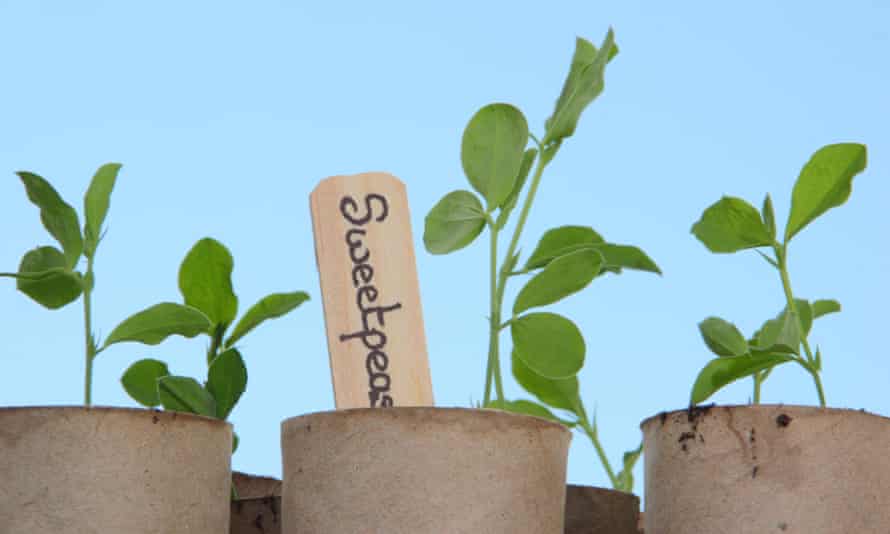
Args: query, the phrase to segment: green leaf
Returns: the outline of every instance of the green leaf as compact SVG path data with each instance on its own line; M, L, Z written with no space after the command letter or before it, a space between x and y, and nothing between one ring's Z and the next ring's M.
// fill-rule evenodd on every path
M537 155L537 149L531 148L525 151L517 180L512 191L505 201L500 210L495 226L498 230L502 229L506 224L512 211L515 207L519 197L524 187L533 164Z
M234 454L237 450L240 443L240 439L238 435L236 435L238 434L233 432L233 440L232 453Z
M204 238L197 242L187 254L179 269L179 287L186 304L203 312L210 320L214 327L221 325L225 328L233 321L237 312L238 301L233 291L231 277L233 269L233 259L227 248L219 242L211 238Z
M164 409L174 411L196 414L216 418L216 409L214 397L207 391L194 378L179 376L165 376L158 379L158 385L160 401Z
M824 146L815 153L803 168L795 184L792 194L791 208L785 234L786 242L812 221L830 209L842 205L850 196L852 189L852 179L866 168L867 160L867 150L865 145L850 143L843 143Z
M783 311L776 319L768 320L761 328L757 336L757 349L763 351L768 351L799 354L799 348L801 341L801 332L797 321L792 314Z
M163 377L171 375L165 362L154 359L143 359L132 364L124 373L121 379L121 383L131 398L146 407L155 407L161 404L158 384L158 380Z
M510 322L514 349L518 357L534 372L546 378L559 379L573 377L582 368L585 354L585 343L580 331L574 323L565 317L550 313L529 313Z
M115 343L130 341L138 342L148 345L157 345L172 334L190 338L202 333L209 333L211 326L209 319L200 311L191 307L173 303L162 303L150 307L135 314L121 322L111 333L105 341L103 349Z
M585 288L594 278L600 274L604 261L603 257L597 250L587 249L574 252L558 258L549 263L546 268L531 279L522 289L518 295L513 307L513 315L519 314L529 309L554 303Z
M811 330L814 317L812 308L809 302L804 299L795 299L795 307L800 319L800 325L805 337Z
M84 248L77 214L75 210L61 198L55 189L45 179L35 174L23 171L17 173L26 188L26 193L31 202L40 208L40 217L45 228L59 243L64 251L65 267L72 270L76 265Z
M699 374L692 389L691 398L691 404L695 405L703 402L723 387L734 381L792 360L792 358L787 355L766 353L729 357L719 357L710 361Z
M494 400L488 403L484 408L497 409L513 413L538 417L570 427L576 426L575 422L568 421L560 419L544 406L528 400L517 400L513 401L505 400L502 401Z
M841 305L837 300L829 299L821 299L815 301L811 304L814 319L832 313L836 313L841 311Z
M0 277L16 278L17 282L17 289L28 296L36 302L49 309L58 309L76 300L83 291L83 280L80 274L70 270L66 266L66 260L63 253L54 247L45 246L30 250L23 256L17 273L0 273Z
M617 51L614 41L614 33L610 28L599 50L590 42L581 38L576 39L576 46L570 69L552 115L546 122L546 133L543 145L559 141L574 134L579 118L584 110L604 89L604 74L607 63L613 58Z
M121 165L117 163L109 163L100 167L95 174L88 188L84 198L84 213L86 221L84 228L84 252L87 257L93 257L101 235L102 226L106 217L110 202L110 196L114 187Z
M544 267L554 259L584 248L588 248L592 245L605 243L603 239L593 228L579 226L564 226L546 231L524 266L526 270L536 269Z
M279 293L268 295L252 306L240 320L225 343L224 347L230 347L264 321L280 317L288 313L310 298L308 294L301 291L287 293Z
M699 323L699 330L706 344L713 353L719 356L740 356L748 353L749 349L748 343L734 324L717 317L710 317Z
M248 376L245 364L238 350L231 347L214 358L209 367L206 389L212 395L216 402L216 417L225 420L229 415L246 389Z
M775 219L775 215L770 195L768 193L764 200L761 212L763 222L771 239L775 240L777 232Z
M661 270L647 254L637 247L626 245L618 245L610 243L603 243L589 247L601 253L605 260L604 270L608 270L617 274L624 268L662 274Z
M578 414L580 402L578 380L576 376L563 379L552 379L541 376L533 371L519 358L514 350L512 354L512 372L517 381L525 390L533 395L542 402L554 408L565 410Z
M623 458L623 468L616 476L618 484L614 489L632 494L634 483L633 470L643 451L643 443L640 443L639 447L633 450L624 453Z
M482 108L472 117L463 134L461 153L461 159L464 171L472 187L486 199L489 211L502 205L510 195L519 176L529 135L527 121L519 109L507 104L492 104Z
M447 194L433 207L426 217L423 238L426 249L433 254L446 254L461 249L472 243L485 227L486 221L486 214L480 201L473 193L463 190L458 190Z
M760 215L756 209L744 200L739 198L725 196L705 210L700 220L693 225L692 232L710 251L717 253L728 253L749 248L770 245L772 241L766 227L762 221Z

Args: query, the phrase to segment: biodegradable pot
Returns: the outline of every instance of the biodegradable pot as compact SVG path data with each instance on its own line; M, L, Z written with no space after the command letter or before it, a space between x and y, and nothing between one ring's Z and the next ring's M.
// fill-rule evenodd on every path
M563 534L564 519L566 463L571 434L564 426L541 419L493 410L416 407L396 407L316 413L290 419L282 423L283 482L282 511L284 534L325 534L336 532L386 533L390 534L431 532L505 534L528 532L538 534Z
M861 534L890 532L890 460L886 459L890 441L890 419L861 411L780 405L702 407L657 415L642 422L645 444L645 531L654 534L740 534L744 533Z
M248 475L236 472L233 476L233 482L238 493L238 498L232 502L231 515L230 534L281 534L280 505L281 482L275 478Z
M570 485L567 488L565 512L565 534L638 534L639 508L639 498L633 494L602 488L584 486Z
M217 534L227 531L231 482L230 465L232 438L232 427L223 421L181 413L132 409L68 407L25 407L21 408L0 408L0 532L30 534L147 534L168 533Z

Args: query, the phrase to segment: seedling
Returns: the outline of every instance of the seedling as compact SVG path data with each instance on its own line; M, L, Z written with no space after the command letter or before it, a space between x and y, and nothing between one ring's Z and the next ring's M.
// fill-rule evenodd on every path
M190 333L208 335L210 342L206 354L208 368L206 380L202 383L193 378L171 374L166 363L156 359L141 359L127 369L120 380L132 399L147 407L161 406L169 410L196 414L226 420L247 386L247 369L236 343L264 321L285 315L310 298L305 292L279 293L266 296L249 309L226 336L237 314L238 300L233 290L231 278L234 262L231 254L225 246L210 237L197 242L182 261L179 272L179 287L184 304L163 303L152 306L133 315L117 326L108 337L111 342L134 341L154 346L164 338L166 321L173 319L181 324L192 324ZM237 434L232 448L237 448Z
M776 317L765 322L759 330L746 339L735 325L719 317L709 317L698 325L707 347L716 355L699 373L691 392L691 404L701 403L729 383L748 376L754 378L753 403L759 404L762 384L777 366L791 362L797 363L812 376L821 406L826 405L821 378L822 356L818 347L813 351L809 336L814 320L827 314L841 311L840 302L830 299L811 301L794 297L788 270L788 248L791 241L801 230L829 209L842 205L850 197L853 177L866 168L867 151L865 145L846 143L825 146L818 150L803 167L792 192L791 207L782 242L778 241L774 212L770 195L766 195L760 212L743 199L726 196L706 209L698 222L693 225L692 232L710 251L717 253L731 253L753 248L778 273L785 299L785 307Z
M608 272L619 274L624 268L660 273L656 264L638 247L612 244L588 226L562 226L546 232L524 264L520 264L519 242L545 170L567 138L573 134L583 110L603 91L605 66L618 52L611 29L599 48L583 38L577 39L574 56L564 86L541 137L530 134L525 116L513 105L498 103L485 106L472 117L463 134L460 159L468 181L477 194L463 189L446 194L431 210L425 220L424 244L429 252L442 255L468 246L487 228L490 236L490 261L488 273L490 286L489 349L482 405L553 419L580 429L590 438L614 488L630 491L633 484L631 469L641 453L641 447L624 455L624 469L616 475L600 444L595 417L591 421L579 395L577 375L583 365L586 351L583 336L573 321L559 314L531 310L553 304L587 287L594 279ZM509 328L513 344L511 360L513 374L518 383L541 402L505 399L501 374L500 333ZM504 293L509 280L526 275L533 275L520 290L505 321ZM503 259L499 264L500 237L507 227L524 191L525 195ZM566 411L570 418L558 418L550 408Z
M17 273L0 273L0 276L16 278L18 290L47 309L59 309L83 297L85 348L84 405L92 405L93 362L101 352L113 344L127 340L123 332L114 332L101 344L92 331L92 297L96 279L94 269L97 249L104 235L103 225L109 208L111 194L122 166L117 163L109 163L100 167L95 174L84 196L84 224L82 233L77 213L72 206L66 203L48 181L36 174L24 171L17 173L25 188L28 197L40 210L41 221L46 229L57 241L62 250L54 246L41 246L27 252L22 259ZM169 303L155 311L142 325L145 342L153 344L173 334L191 337L200 333L206 319L197 309ZM81 258L85 258L85 272L78 271Z

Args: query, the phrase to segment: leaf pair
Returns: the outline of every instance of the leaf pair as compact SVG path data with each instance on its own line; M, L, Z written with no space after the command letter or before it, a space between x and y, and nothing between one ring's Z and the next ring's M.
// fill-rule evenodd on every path
M263 322L286 314L310 298L303 292L272 294L260 300L245 313L225 339L225 335L237 315L238 301L233 289L231 277L235 262L226 247L214 239L206 238L199 241L190 249L179 268L178 282L185 304L169 303L157 304L133 315L115 328L109 336L103 348L116 342L133 341L154 346L173 334L189 338L205 333L210 339L207 380L202 383L190 377L171 375L165 362L153 359L143 359L133 364L123 375L121 383L133 399L147 407L162 406L167 409L226 419L246 389L247 371L241 354L233 345Z
M538 152L534 149L524 150L529 137L528 125L524 116L517 108L507 104L492 104L482 108L472 117L463 134L461 153L462 166L469 183L480 194L487 204L487 210L477 195L465 190L459 190L446 194L430 211L425 219L424 242L428 251L434 254L445 254L464 248L475 240L490 220L489 213L500 207L499 217L494 224L496 230L503 228L516 204Z
M811 222L830 209L842 205L850 196L853 178L865 169L867 157L866 147L860 144L845 143L825 146L817 151L802 169L793 189L791 207L785 230L785 244ZM728 253L745 249L774 245L776 232L775 219L770 198L767 194L761 214L752 205L740 198L725 197L705 210L701 218L692 226L692 232L711 252Z
M723 387L735 381L767 370L790 361L798 361L794 355L800 355L801 340L810 332L813 320L830 313L840 312L841 307L837 301L828 299L811 302L801 299L795 299L795 314L786 308L775 318L767 321L748 341L734 324L717 317L709 317L699 324L700 333L707 346L718 358L712 360L700 372L692 388L691 403L696 404L703 402Z
M132 398L146 407L162 406L166 409L190 413L223 419L227 418L245 390L247 382L247 373L246 366L238 350L233 348L227 350L216 356L209 366L207 379L203 385L193 378L171 375L166 363L153 359L144 359L136 362L127 369L121 379L123 385Z
M111 193L121 165L116 163L110 163L100 167L93 177L84 198L84 212L86 220L82 236L78 215L74 208L65 202L49 182L37 174L25 171L17 173L24 186L28 198L39 208L41 221L48 232L58 243L61 249L51 246L41 246L27 252L23 257L16 273L0 273L0 276L16 278L18 290L48 309L58 309L78 299L83 292L87 283L92 283L76 270L80 257L94 258L102 227L108 211Z

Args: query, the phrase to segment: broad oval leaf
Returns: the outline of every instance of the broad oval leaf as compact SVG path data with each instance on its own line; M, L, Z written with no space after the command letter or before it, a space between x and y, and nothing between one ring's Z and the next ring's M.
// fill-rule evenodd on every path
M529 270L544 267L554 259L575 251L594 245L604 243L603 238L590 227L578 226L563 226L546 231L542 237L526 263L524 269Z
M162 377L158 380L159 397L164 409L174 411L189 413L216 418L216 404L212 395L193 378L173 375Z
M186 304L203 312L210 320L214 327L226 328L234 319L237 313L238 301L233 291L231 276L233 269L233 259L228 249L217 240L210 238L205 238L198 241L187 254L180 267L178 279L180 289Z
M484 408L493 409L497 409L513 413L538 417L544 419L570 427L576 426L575 422L563 420L556 416L546 407L531 401L521 399L513 401L505 400L501 401L495 400L488 403Z
M461 249L472 243L485 227L486 221L486 215L483 207L477 196L468 191L458 190L447 194L433 207L426 217L423 238L426 249L433 254L446 254Z
M230 347L248 333L265 321L283 316L310 299L308 294L301 291L296 292L271 294L265 297L251 307L244 316L240 319L229 338L225 342L225 347Z
M206 389L212 395L216 402L216 417L225 420L229 415L245 390L248 378L246 366L238 350L231 347L214 358L209 367Z
M110 197L122 165L118 163L109 163L100 167L95 173L84 197L84 214L85 218L84 235L84 252L87 257L93 257L101 237L102 226L106 217L110 202Z
M793 189L791 207L785 234L786 242L816 218L830 209L842 205L850 196L852 189L852 179L866 168L867 160L867 150L865 145L853 143L843 143L824 146L814 154L802 169Z
M121 383L128 394L137 402L146 407L155 407L161 404L158 384L158 379L170 375L168 367L163 361L152 359L143 359L132 364L124 373L121 378Z
M583 366L585 354L585 342L577 326L567 318L551 313L529 313L510 322L514 349L518 357L534 372L546 378L557 379L569 378L577 374Z
M837 300L829 299L821 299L815 301L811 304L814 319L832 313L836 313L841 311L841 305Z
M533 164L538 153L537 149L531 148L525 151L517 180L512 191L503 204L498 215L495 225L498 230L502 229L506 224L512 211L516 206L519 197L524 187Z
M78 217L73 207L66 203L48 181L36 174L23 171L17 173L25 187L28 198L40 209L40 215L42 223L47 230L59 243L64 251L65 265L69 270L75 267L83 251L83 244Z
M737 380L790 361L793 359L786 355L768 353L729 357L719 357L710 361L700 372L693 386L691 394L691 404L695 405L703 402L723 387Z
M757 334L757 350L796 354L800 353L801 333L800 327L797 320L793 314L784 311L775 319L766 321Z
M637 247L626 245L620 245L609 243L602 243L590 247L601 253L605 260L604 270L619 273L624 268L655 273L661 275L662 273L660 269L657 265L647 254Z
M78 299L83 290L83 279L79 273L69 270L67 266L67 261L63 253L54 247L46 246L30 250L23 256L17 273L0 273L0 276L17 278L17 289L41 305L49 309L58 309Z
M548 264L546 268L535 276L522 288L515 301L513 308L514 316L533 307L543 306L554 303L585 288L593 279L599 275L604 263L603 256L595 249L584 249L559 257Z
M772 240L757 210L745 200L739 198L724 196L723 198L706 209L699 220L693 226L691 231L710 251L717 253L729 253L756 247L770 245Z
M558 142L574 133L579 119L584 110L603 90L605 67L618 51L614 41L614 33L610 28L599 50L591 42L577 37L575 51L570 69L552 115L546 122L546 134L543 143L546 145L552 142Z
M464 171L472 187L486 199L489 211L502 205L511 193L518 178L529 135L527 122L520 110L508 104L497 103L488 105L482 108L472 117L463 134L461 149L461 160Z
M811 330L814 317L812 307L808 301L804 299L795 299L795 308L800 320L800 329L806 336Z
M521 387L545 404L557 409L561 409L578 414L580 404L578 380L576 376L562 379L552 379L541 376L533 371L519 358L514 350L512 354L512 369L513 375Z
M157 304L135 314L121 322L109 335L104 344L103 349L113 344L128 341L138 342L148 345L155 345L172 335L178 335L190 338L202 333L209 333L211 326L209 319L200 311L192 307L170 302Z
M744 337L734 324L717 317L708 317L698 325L701 334L706 344L713 353L719 356L740 356L748 353L749 349L748 343Z

